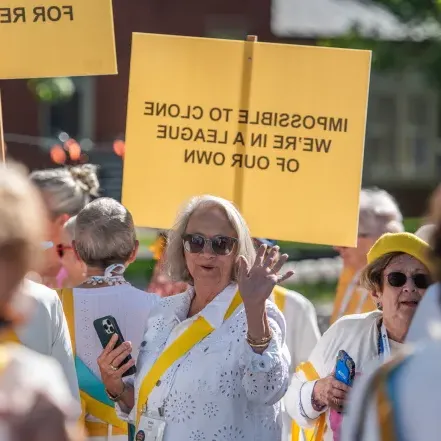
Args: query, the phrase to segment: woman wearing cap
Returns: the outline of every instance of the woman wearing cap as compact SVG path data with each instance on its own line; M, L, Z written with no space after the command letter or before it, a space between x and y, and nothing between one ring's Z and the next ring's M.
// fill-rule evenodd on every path
M379 309L370 313L349 315L338 320L323 336L313 351L307 363L301 364L298 368L285 398L287 410L300 426L316 430L316 437L311 439L329 441L338 439L343 410L350 387L334 378L336 359L340 350L344 350L355 363L354 375L362 373L371 362L389 357L401 349L415 311L430 282L429 269L430 265L428 244L413 234L407 233L389 233L382 236L374 245L368 253L368 264L361 274L362 285L368 290Z

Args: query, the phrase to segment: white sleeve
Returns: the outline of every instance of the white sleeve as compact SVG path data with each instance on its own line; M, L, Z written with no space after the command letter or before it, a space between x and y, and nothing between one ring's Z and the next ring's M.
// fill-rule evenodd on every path
M51 317L53 329L53 338L51 355L58 361L62 368L68 382L73 398L78 402L79 408L79 414L81 416L79 388L70 336L68 327L60 299L56 296L54 307L55 310L53 316Z
M318 325L316 312L314 306L307 299L300 305L288 296L286 297L285 318L287 322L287 331L291 334L289 339L290 343L288 346L291 356L291 361L293 369L302 362L308 360L309 357L321 336Z

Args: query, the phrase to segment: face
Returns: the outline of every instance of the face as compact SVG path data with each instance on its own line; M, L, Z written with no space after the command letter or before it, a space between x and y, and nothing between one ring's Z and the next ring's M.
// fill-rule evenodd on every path
M70 236L65 229L61 237L61 242L62 243L58 244L57 251L60 258L63 266L66 270L68 274L70 282L74 286L81 284L85 278L86 268L85 264L78 259L73 249L72 245L72 241Z
M355 248L345 247L336 247L334 248L341 256L345 267L353 268L356 270L363 268L367 263L367 254L377 239L377 237L371 236L366 234L360 233L357 240L357 245Z
M382 293L373 293L376 300L380 302L383 308L383 315L385 320L393 320L396 324L401 323L406 333L418 305L430 282L429 270L419 261L410 255L404 254L393 258L383 272Z
M217 207L212 207L195 211L191 216L186 229L185 234L199 235L206 239L211 239L215 240L213 246L218 253L214 252L210 243L205 242L203 249L199 252L192 252L184 248L185 257L188 270L194 281L194 285L205 286L211 290L216 290L219 292L229 284L235 267L237 248L237 243L228 238L237 238L237 235L229 222L227 217L223 210ZM194 236L194 243L202 243L199 236ZM222 250L226 250L227 255L222 255Z

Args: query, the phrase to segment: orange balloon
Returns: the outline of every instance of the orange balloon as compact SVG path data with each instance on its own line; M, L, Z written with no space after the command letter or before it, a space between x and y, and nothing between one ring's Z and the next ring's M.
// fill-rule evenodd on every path
M64 164L66 160L66 154L62 147L62 146L57 144L52 147L50 151L50 156L53 162L57 164Z
M125 142L121 140L116 140L113 145L113 149L116 155L123 157L125 153Z

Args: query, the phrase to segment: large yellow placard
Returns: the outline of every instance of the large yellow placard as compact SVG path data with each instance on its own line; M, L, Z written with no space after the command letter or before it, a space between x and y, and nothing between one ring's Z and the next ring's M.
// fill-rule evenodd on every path
M212 39L143 34L133 34L123 187L123 203L132 211L137 225L158 228L171 228L178 208L193 195L212 194L234 201L245 217L254 236L313 243L352 246L356 244L371 55L370 51L362 51Z
M0 44L1 50L0 79L31 78L117 74L117 69L112 6L112 0L0 0Z

